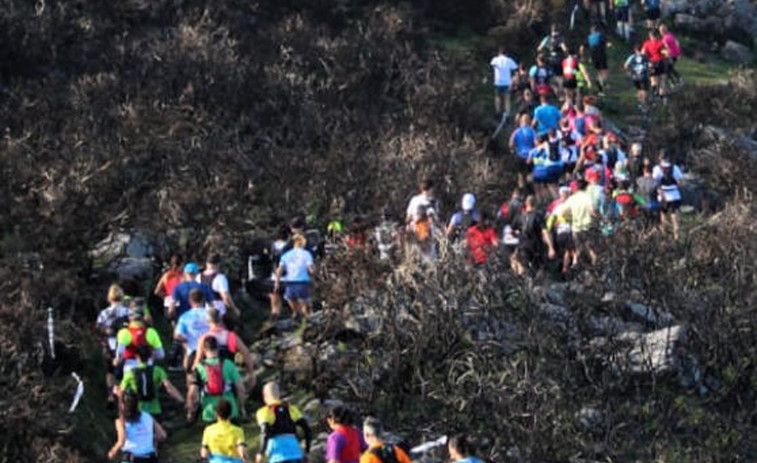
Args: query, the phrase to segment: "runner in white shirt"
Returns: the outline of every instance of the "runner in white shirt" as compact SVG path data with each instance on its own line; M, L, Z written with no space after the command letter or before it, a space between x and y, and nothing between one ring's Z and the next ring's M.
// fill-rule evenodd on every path
M434 204L433 195L433 183L429 180L424 180L420 186L421 192L418 194L412 197L408 204L406 211L406 224L410 224L417 220L422 207L433 208Z
M510 87L512 83L512 76L513 72L517 71L518 67L517 63L511 58L505 54L504 49L500 48L498 55L493 58L490 63L494 71L494 82L495 92L494 99L497 116L501 115L502 105L503 98L505 102L505 117L509 117L511 109Z

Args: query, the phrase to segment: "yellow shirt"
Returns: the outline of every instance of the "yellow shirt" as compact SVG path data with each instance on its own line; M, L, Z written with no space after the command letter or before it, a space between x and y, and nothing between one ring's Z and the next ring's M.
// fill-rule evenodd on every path
M565 201L564 206L561 210L563 217L565 213L570 214L572 228L573 232L584 232L590 229L593 222L595 210L593 201L588 193L584 191L578 191L572 195Z
M240 461L238 449L238 445L246 445L243 429L226 421L219 420L215 423L206 427L203 433L202 446L207 448L211 455L210 461L214 461L213 457L219 457L229 459L225 461Z

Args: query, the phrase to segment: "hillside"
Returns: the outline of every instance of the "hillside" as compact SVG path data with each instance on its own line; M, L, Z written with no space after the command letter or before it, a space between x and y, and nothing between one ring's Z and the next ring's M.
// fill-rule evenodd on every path
M0 113L4 129L0 160L2 174L0 344L4 392L0 400L0 453L5 461L101 461L113 438L109 413L104 411L103 367L91 328L112 276L90 251L109 235L142 233L154 247L140 291L148 295L162 261L173 251L200 260L211 251L223 253L246 319L246 337L261 361L260 380L277 376L316 422L324 400L343 400L362 414L380 414L397 434L413 443L459 430L475 435L481 455L500 461L752 461L756 459L754 392L757 385L755 324L757 236L753 198L757 168L756 74L708 51L701 33L687 36L685 46L698 50L679 63L687 83L653 113L643 132L650 153L664 146L696 176L702 207L683 219L683 240L674 244L655 233L621 232L603 243L600 262L569 280L515 277L503 258L492 263L488 273L470 272L460 256L448 255L432 270L406 265L394 269L366 255L338 254L319 263L319 313L305 326L261 331L265 304L246 295L239 286L248 251L297 213L321 229L332 215L377 217L384 206L399 214L421 178L437 178L439 199L451 211L463 191L476 191L481 206L493 210L508 196L517 178L503 144L493 149L488 60L495 45L506 42L515 56L531 63L534 45L553 18L564 18L564 1L535 0L454 2L230 1L10 2L0 14ZM622 130L638 133L632 90L615 70L603 109ZM200 427L184 428L180 410L174 410L164 461L195 461ZM660 368L649 368L646 351L657 336L667 337ZM77 412L67 413L75 386L71 371L84 377L86 392ZM47 346L46 307L56 309L56 358ZM255 449L255 425L245 422L249 444ZM615 66L625 51L617 46L610 56ZM256 389L247 408L261 405Z

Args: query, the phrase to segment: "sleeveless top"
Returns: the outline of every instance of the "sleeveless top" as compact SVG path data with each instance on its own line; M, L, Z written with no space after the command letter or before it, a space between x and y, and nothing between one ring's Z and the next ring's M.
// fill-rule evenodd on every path
M130 422L125 420L125 424L126 440L123 446L122 451L137 457L143 457L151 455L155 453L154 442L154 420L152 416L145 412L140 412L139 420L135 422Z

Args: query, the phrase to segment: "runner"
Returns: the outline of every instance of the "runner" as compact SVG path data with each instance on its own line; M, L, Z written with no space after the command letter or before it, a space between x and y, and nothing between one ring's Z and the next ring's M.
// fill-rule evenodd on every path
M569 219L571 224L575 249L572 266L578 265L583 250L588 253L593 265L596 261L596 253L592 245L591 231L597 212L592 199L586 191L587 187L587 182L582 179L577 181L577 189L565 202L559 209L560 216Z
M519 232L518 236L519 240L519 244L517 249L511 260L511 264L515 273L519 275L524 275L527 271L537 269L544 263L544 257L545 245L548 251L547 254L550 259L554 258L556 254L552 242L551 237L547 231L545 221L543 215L536 210L534 196L528 196L524 203L524 210L521 214L516 228Z
M450 219L445 232L447 237L453 241L457 241L464 236L467 231L472 225L480 220L480 213L475 209L476 199L474 195L470 193L466 193L463 197L461 203L462 209L455 212Z
M195 289L201 290L205 297L205 301L210 302L214 301L215 297L211 288L206 284L195 281L199 272L199 266L193 262L189 262L184 267L183 281L176 286L172 293L172 300L168 309L168 318L174 322L184 313L190 309L189 294Z
M534 119L532 124L539 135L546 134L551 129L557 130L559 127L559 122L562 116L559 109L555 106L549 103L549 98L545 95L540 95L540 104L534 112Z
M518 70L518 65L513 59L505 54L504 48L500 48L497 55L491 60L490 64L494 71L494 80L495 94L494 98L496 114L495 117L499 118L502 113L502 100L504 100L505 112L503 117L508 118L511 110L511 102L510 91L512 83L512 77L514 72Z
M192 383L191 373L196 353L198 342L203 335L209 331L208 314L205 297L201 290L196 288L191 291L189 295L190 310L181 315L178 320L174 332L174 340L182 344L184 349L183 363L184 371L188 374L187 381L188 385Z
M208 426L203 430L202 445L200 453L201 458L206 459L208 463L248 463L248 459L247 446L243 429L234 425L230 421L232 410L231 403L221 398L215 408L216 423Z
M205 357L204 344L204 339L210 336L214 337L217 341L220 357L225 360L230 360L235 363L237 356L241 358L245 365L247 374L246 373L245 382L249 388L254 388L256 381L254 360L249 350L240 337L235 333L224 328L220 313L216 308L212 307L207 310L209 329L198 341L198 346L194 361L193 368L196 368Z
M580 104L584 96L588 95L588 91L593 87L592 79L587 66L587 61L586 54L579 51L578 60L579 58L578 66L576 95L574 101Z
M396 253L400 243L399 224L393 220L388 207L382 208L382 220L376 228L374 232L374 238L378 251L379 259L394 261L396 257Z
M279 385L275 382L268 382L263 389L263 400L265 405L256 412L256 420L261 429L261 450L256 456L256 463L262 463L264 455L269 463L298 462L306 460L310 451L312 437L310 428L302 413L296 406L289 404L281 399ZM304 453L298 441L297 432L298 426L304 432L305 447Z
M185 403L185 399L169 379L165 370L158 365L150 365L152 354L150 347L146 345L141 345L136 350L137 366L125 372L119 388L118 387L116 393L119 397L125 394L134 394L138 400L139 409L152 415L159 422L163 422L159 391L162 386L168 394L181 404Z
M606 170L612 171L616 168L616 164L619 162L625 167L627 160L626 153L622 151L619 146L619 141L616 135L609 131L602 139L602 149L599 153L603 164Z
M667 53L665 61L666 67L666 74L669 84L672 86L681 84L683 81L680 75L675 68L676 63L682 54L682 50L679 42L665 24L660 24L659 28L659 32Z
M570 175L575 169L579 156L579 147L583 137L579 132L571 127L571 121L567 118L563 118L560 123L560 131L558 132L560 147L560 151L564 169L566 176Z
M658 190L660 182L653 177L652 168L648 165L643 167L643 175L636 179L637 193L646 200L644 211L645 224L647 227L656 226L659 222L660 203L658 199Z
M661 14L660 4L660 0L641 0L641 4L645 7L644 8L646 19L646 25L647 29L655 29L660 18Z
M311 275L315 272L313 256L305 247L307 241L303 235L298 234L293 237L294 248L282 255L276 274L274 291L277 291L281 280L285 277L286 285L284 297L290 305L295 318L300 316L309 318L311 305Z
M485 212L482 212L478 220L474 221L465 234L465 241L468 252L468 259L470 263L479 266L485 264L499 244L496 232L490 225L489 215Z
M436 228L436 215L434 209L428 206L420 206L416 219L410 224L409 231L410 238L408 241L408 255L412 256L425 263L433 263L436 259L437 255L435 238L437 233Z
M649 31L647 42L642 45L642 50L647 56L650 62L651 78L651 84L654 95L665 98L665 70L664 53L666 53L664 44L661 39L659 33L654 29Z
M550 75L554 78L555 90L555 94L559 95L562 87L562 74L563 76L562 63L565 55L568 51L566 43L556 24L552 24L549 36L544 37L537 48L537 53L547 52L548 56L546 62L550 70Z
M147 326L144 320L144 310L138 305L134 304L130 307L129 322L127 327L120 329L117 335L117 341L116 354L113 362L113 366L118 369L123 365L123 373L139 364L136 354L137 348L142 345L146 345L150 347L152 351L152 358L156 360L162 359L165 355L161 339L155 328Z
M597 25L592 25L586 43L587 43L593 64L598 73L598 78L597 83L600 96L604 96L606 89L606 85L608 74L608 66L607 49L613 45L609 42L607 42L605 37Z
M448 452L453 463L482 463L481 460L473 455L473 450L466 436L461 433L450 438L448 445Z
M225 400L231 405L231 411L230 418L246 417L246 412L244 406L246 395L243 381L233 361L220 359L218 344L215 337L209 336L202 340L206 358L199 363L192 376L193 391L201 389L200 407L203 421L210 422L215 418L215 410L220 400ZM188 393L188 410L187 419L190 423L195 420L197 409L197 395Z
M649 74L650 63L647 56L644 52L643 44L636 44L634 52L626 60L623 68L629 71L634 85L637 91L637 99L639 103L639 108L642 112L646 112L647 108L647 94L650 85Z
M520 118L524 115L532 116L538 104L534 97L534 93L529 86L529 87L523 90L521 100L518 104L518 108L516 112L517 117Z
M120 404L120 415L115 421L115 426L117 437L117 441L109 451L107 456L109 460L115 460L121 452L121 462L148 463L157 463L156 443L166 439L167 435L165 431L157 421L149 414L139 409L137 396L127 393Z
M679 222L678 213L681 203L681 195L678 183L673 172L673 165L668 161L664 161L659 164L663 174L660 183L658 193L658 199L660 203L661 230L664 232L668 218L669 218L672 224L673 236L674 241L678 241L679 237Z
M562 273L567 274L570 268L572 262L575 258L575 249L572 236L572 230L569 215L564 212L565 204L572 193L570 186L562 186L560 189L560 197L553 203L554 207L548 217L546 227L548 232L552 233L552 237L556 253L563 256Z
M539 55L536 60L536 64L532 66L529 72L529 78L532 92L535 94L540 96L547 95L552 91L551 82L554 75L552 69L548 67L547 60L543 55Z
M551 128L547 134L540 134L538 139L539 143L531 152L529 156L529 161L533 167L531 176L535 187L537 199L544 201L549 198L551 191L558 182L564 171L564 166L562 162L562 157L559 151L559 141L556 130Z
M434 208L435 206L434 191L434 183L430 180L424 180L420 186L420 193L412 197L408 204L406 211L406 225L411 226L414 221L419 218L420 208L422 206Z
M366 225L361 217L358 216L353 218L348 233L345 238L345 243L349 249L356 250L365 249L367 245Z
M210 254L206 260L206 264L204 270L196 277L196 281L205 285L212 290L214 298L208 300L218 309L221 314L225 316L228 308L230 317L224 317L228 319L236 319L240 316L240 312L233 299L230 292L228 278L221 270L221 257L217 254Z
M328 435L325 459L327 463L359 463L361 453L367 449L367 445L364 440L362 434L352 424L351 414L347 408L342 406L334 406L328 412L326 418L327 425L333 431Z
M578 87L578 81L580 70L580 63L574 50L569 49L567 56L562 62L563 80L563 85L566 100L575 101L576 94L576 90Z
M630 42L631 36L630 13L630 9L629 0L611 0L610 4L615 13L616 25L616 32L621 38L627 42Z
M363 423L363 436L365 441L368 446L368 450L364 452L360 459L360 463L412 463L409 457L402 448L384 443L383 439L384 435L384 429L382 423L376 418L368 417Z
M509 146L512 152L516 155L517 165L517 171L519 179L523 178L531 172L531 167L528 162L530 151L536 147L536 134L531 125L531 117L527 114L520 115L520 127L513 132L509 140Z
M626 222L637 217L639 209L646 206L646 200L640 195L634 194L630 189L630 181L626 180L619 181L619 187L612 192L612 216Z
M160 278L154 290L154 294L159 297L163 298L164 304L164 308L167 310L171 305L173 289L182 281L182 271L181 266L182 262L181 257L177 254L173 254L170 258L169 268L166 270Z
M96 324L98 330L101 337L101 343L108 362L108 367L106 373L106 384L110 392L117 383L118 377L117 369L112 365L116 355L117 341L116 336L121 329L128 325L130 310L122 303L123 299L123 291L118 285L114 284L109 287L107 298L109 305L99 313ZM112 401L114 397L110 396L108 400Z

